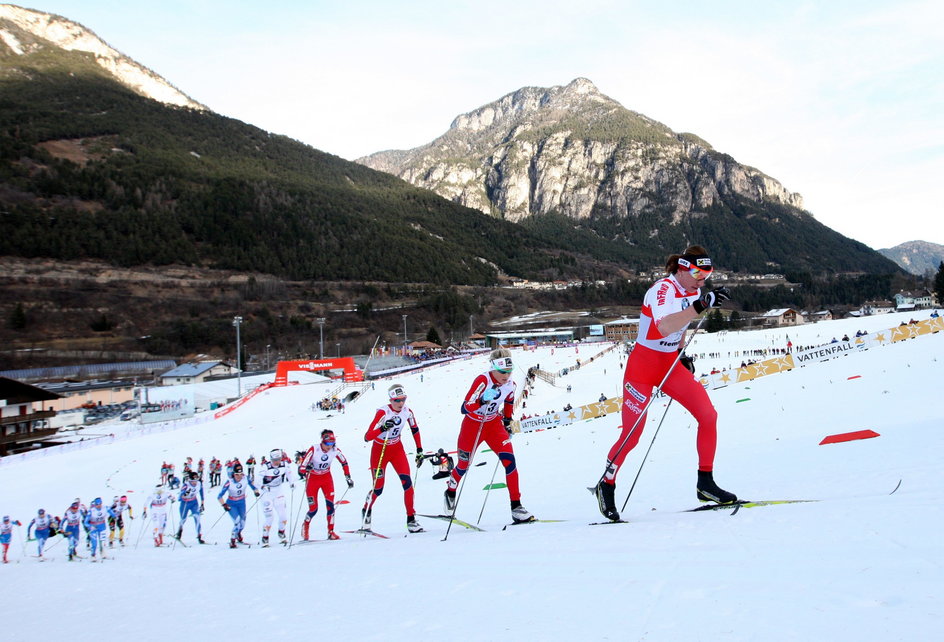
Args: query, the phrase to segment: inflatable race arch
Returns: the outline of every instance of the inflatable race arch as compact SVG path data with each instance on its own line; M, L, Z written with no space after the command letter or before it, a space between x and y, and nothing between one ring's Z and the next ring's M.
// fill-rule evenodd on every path
M278 361L273 386L283 386L288 385L288 373L295 371L305 371L314 373L323 372L331 378L342 378L346 382L364 381L364 372L356 366L353 357L344 358L312 360ZM333 375L325 371L344 371L339 375Z

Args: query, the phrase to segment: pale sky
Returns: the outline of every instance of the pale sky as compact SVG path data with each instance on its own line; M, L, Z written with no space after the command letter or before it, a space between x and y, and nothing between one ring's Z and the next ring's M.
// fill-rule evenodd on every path
M45 0L24 6L61 15L84 25L113 47L151 69L210 109L351 160L378 150L417 148L445 132L454 118L525 86L551 87L585 76L609 97L680 132L693 132L740 162L757 168L804 196L805 207L826 225L877 250L915 239L944 244L944 209L938 196L944 166L944 4L936 0L716 0L581 0L325 1L164 0L155 3L120 0Z

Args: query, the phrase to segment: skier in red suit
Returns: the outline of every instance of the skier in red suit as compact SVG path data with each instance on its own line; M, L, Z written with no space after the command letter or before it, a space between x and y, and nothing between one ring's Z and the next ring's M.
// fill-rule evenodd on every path
M334 494L334 483L330 468L335 458L341 464L348 488L354 488L347 459L337 447L334 432L326 428L321 434L321 444L310 447L303 458L299 467L306 476L306 496L309 508L302 529L302 538L308 541L310 521L318 511L318 491L323 494L326 506L327 536L329 540L340 539L334 530L335 515Z
M646 419L646 410L654 388L664 381L661 390L691 413L698 422L696 441L698 464L697 496L699 500L729 503L737 501L737 496L718 487L713 479L713 466L717 440L717 413L704 388L694 377L694 363L681 351L685 345L685 335L690 323L707 309L718 307L731 297L725 287L702 293L706 280L712 271L712 261L702 246L691 246L681 255L676 254L669 257L665 268L668 276L656 282L646 293L641 311L637 342L627 361L623 381L622 432L608 453L606 473L595 489L601 513L610 520L616 521L620 518L615 506L615 481L618 470L628 454L639 442Z
M461 410L464 416L458 436L458 462L450 475L445 493L445 506L448 513L455 509L456 490L463 475L467 472L471 459L480 443L484 441L499 458L504 467L513 521L525 522L534 520L534 516L521 505L518 475L515 456L511 441L510 425L515 399L516 384L511 379L513 364L510 351L505 348L497 348L490 353L490 370L477 376L466 394Z
M384 489L386 465L389 463L397 474L403 487L408 529L411 532L423 532L422 528L415 518L414 499L414 492L409 465L401 439L401 433L405 426L410 428L416 448L416 464L418 468L424 458L420 432L413 412L406 404L407 395L402 385L394 384L388 388L389 403L378 409L365 435L365 441L372 441L370 467L373 485L362 510L364 528L370 528L372 506Z

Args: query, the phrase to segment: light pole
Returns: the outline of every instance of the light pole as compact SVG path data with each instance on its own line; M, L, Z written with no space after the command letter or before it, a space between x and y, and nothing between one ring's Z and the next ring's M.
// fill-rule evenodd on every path
M337 357L340 358L340 343L336 343L337 351Z
M403 342L404 346L404 350L406 348L407 340L407 325L406 321L408 316L407 314L403 314L402 317L404 325L404 338Z
M267 345L266 348L266 369L267 371L270 367L270 360L269 353L271 346L272 345Z
M317 321L320 327L320 347L319 358L322 359L324 358L324 335L323 331L326 318L318 318Z
M473 334L473 315L469 314L470 332L470 341L472 340L471 338Z
M237 372L238 390L237 397L241 397L241 349L240 330L240 326L243 320L242 316L235 316L233 319L233 325L236 329L237 353Z

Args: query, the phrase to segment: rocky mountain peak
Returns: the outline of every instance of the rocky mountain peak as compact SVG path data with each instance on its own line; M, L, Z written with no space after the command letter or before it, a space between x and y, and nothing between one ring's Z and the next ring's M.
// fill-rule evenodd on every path
M655 213L666 223L674 225L693 216L706 216L709 211L735 207L735 202L772 203L802 210L802 197L785 189L778 181L717 151L693 134L677 134L660 122L626 108L600 92L589 79L578 78L565 85L546 88L527 86L456 118L449 130L431 143L410 150L379 152L356 161L389 173L469 207L516 222L538 214L558 213L576 220L607 216L622 219ZM655 234L662 223L657 223L643 234Z
M452 123L450 129L477 132L493 127L510 125L525 119L539 117L544 113L556 113L577 107L581 107L590 102L609 103L615 106L619 105L602 94L590 80L583 78L578 78L564 86L555 86L550 88L528 87L522 88L480 108L459 116Z
M141 95L166 104L202 110L207 108L191 99L160 76L114 49L85 27L60 16L8 4L0 4L0 55L27 56L50 48L87 53L93 55L95 61L104 71L127 87Z
M901 267L910 273L920 275L929 274L935 274L944 260L944 245L917 240L900 244L894 247L876 250L881 254L897 263Z

